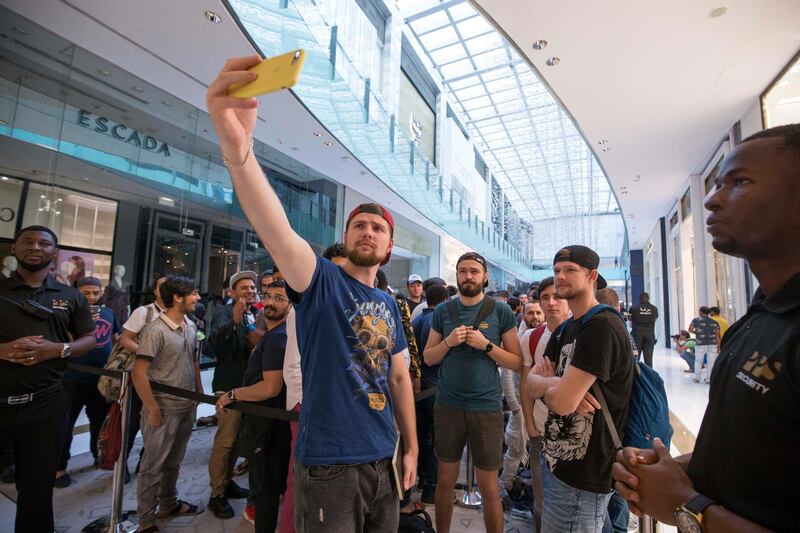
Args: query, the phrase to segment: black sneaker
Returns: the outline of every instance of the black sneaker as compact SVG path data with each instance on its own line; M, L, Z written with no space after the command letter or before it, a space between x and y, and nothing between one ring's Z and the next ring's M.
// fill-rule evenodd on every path
M56 478L54 482L54 487L59 488L65 488L71 485L72 481L68 473L65 473L64 475Z
M234 511L230 504L225 496L218 496L216 497L212 496L209 500L207 507L218 519L229 519L234 517Z
M226 488L224 492L224 497L232 499L241 499L248 498L250 494L249 490L238 485L234 482L230 481Z

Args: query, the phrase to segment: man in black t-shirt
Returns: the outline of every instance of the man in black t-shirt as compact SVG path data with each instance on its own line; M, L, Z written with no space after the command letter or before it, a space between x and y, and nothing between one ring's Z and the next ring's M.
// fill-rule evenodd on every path
M0 451L13 441L16 468L17 510L15 527L17 532L41 532L54 530L52 503L53 483L65 432L67 399L61 381L66 366L65 359L86 353L95 347L95 325L86 300L78 290L58 283L48 270L58 252L58 241L54 232L45 226L28 226L17 233L12 251L19 265L9 278L0 279L0 400Z
M610 431L600 411L601 405L590 390L595 383L599 386L614 424L620 432L626 421L633 377L633 357L628 333L619 314L607 308L595 313L586 321L585 316L596 306L595 287L602 290L607 284L598 271L599 257L594 251L584 246L575 245L560 249L553 260L557 296L567 300L573 317L551 336L546 349L544 361L534 366L528 378L527 387L534 398L542 398L549 409L543 438L542 469L544 498L541 522L543 531L595 531L602 527L611 491L611 471L615 450Z
M639 298L639 304L630 308L632 328L632 335L640 353L643 355L644 361L648 366L653 367L653 350L656 342L655 333L655 326L658 315L658 309L650 303L648 292L642 292Z
M722 161L715 179L716 191L704 204L711 213L707 221L715 250L745 259L760 284L746 315L729 328L711 375L709 401L693 453L673 459L658 439L653 450L626 448L619 453L614 468L617 491L629 500L633 512L643 512L663 522L678 525L679 531L729 532L796 531L798 527L797 495L800 491L800 409L800 289L800 209L800 123L758 132L735 147Z
M250 462L248 470L252 504L245 509L245 518L251 520L254 515L256 533L276 530L280 498L286 489L286 480L290 453L291 433L289 422L245 413L242 417L241 449ZM243 387L232 389L220 396L217 404L220 409L234 401L254 402L264 406L284 410L286 400L286 389L283 377L283 366L287 340L286 321L291 307L283 279L269 284L263 298L267 331L250 354L244 380Z

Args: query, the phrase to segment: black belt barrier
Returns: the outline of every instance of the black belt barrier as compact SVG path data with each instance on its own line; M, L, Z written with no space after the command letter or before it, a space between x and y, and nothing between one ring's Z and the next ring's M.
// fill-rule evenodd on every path
M248 402L235 401L225 407L225 409L231 409L258 416L288 421L296 421L300 418L297 412L268 407ZM162 384L154 381L150 381L150 386L154 390L201 403L216 405L217 397ZM97 375L102 375L118 379L122 378L123 371L102 369L94 367L67 362L67 367L72 370ZM432 387L414 395L415 402L428 398L436 393L436 387Z

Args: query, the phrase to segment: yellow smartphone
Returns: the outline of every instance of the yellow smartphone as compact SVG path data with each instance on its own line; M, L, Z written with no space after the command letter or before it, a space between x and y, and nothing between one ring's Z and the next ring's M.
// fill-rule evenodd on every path
M248 70L255 73L259 76L251 82L233 84L228 87L227 95L239 98L250 98L292 87L297 83L305 57L305 50L299 49L281 55L265 59Z

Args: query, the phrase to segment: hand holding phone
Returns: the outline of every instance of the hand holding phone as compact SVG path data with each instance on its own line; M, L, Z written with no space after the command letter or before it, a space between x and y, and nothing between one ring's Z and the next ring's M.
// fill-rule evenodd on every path
M297 83L305 57L305 50L300 49L264 60L247 70L251 72L256 73L258 77L253 81L233 84L228 87L227 95L243 99L250 98L292 87Z

